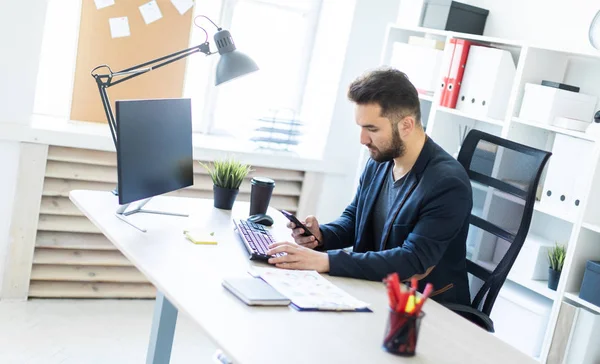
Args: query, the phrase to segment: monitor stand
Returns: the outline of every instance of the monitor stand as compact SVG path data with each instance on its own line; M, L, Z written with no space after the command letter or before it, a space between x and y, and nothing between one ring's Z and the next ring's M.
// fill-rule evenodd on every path
M116 211L116 215L118 218L142 232L148 231L144 228L137 226L125 217L137 213L148 213L164 215L173 216L184 217L188 217L188 214L175 213L171 212L166 212L154 210L147 210L142 208L152 199L147 197L147 199L141 200L137 202L120 205ZM137 206L133 205L137 203ZM132 207L132 209L128 208Z

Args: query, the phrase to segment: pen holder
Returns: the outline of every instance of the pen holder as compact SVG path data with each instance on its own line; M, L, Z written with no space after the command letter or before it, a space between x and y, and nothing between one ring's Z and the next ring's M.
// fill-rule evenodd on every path
M417 316L407 313L390 310L384 338L383 347L387 352L401 356L415 356L418 333L420 327L420 323L425 314L421 311Z

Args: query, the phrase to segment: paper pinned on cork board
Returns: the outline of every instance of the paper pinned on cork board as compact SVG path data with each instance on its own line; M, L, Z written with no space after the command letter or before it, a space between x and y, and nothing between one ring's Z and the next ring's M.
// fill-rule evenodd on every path
M103 8L111 6L115 4L114 0L94 0L96 7L98 10Z
M189 9L193 7L194 3L194 0L171 0L172 3L181 15L185 14Z
M110 18L109 21L111 33L112 38L117 38L130 36L130 30L128 21L128 17L121 17L117 18Z
M149 2L138 7L146 24L149 24L162 18L162 14L156 0L153 0Z

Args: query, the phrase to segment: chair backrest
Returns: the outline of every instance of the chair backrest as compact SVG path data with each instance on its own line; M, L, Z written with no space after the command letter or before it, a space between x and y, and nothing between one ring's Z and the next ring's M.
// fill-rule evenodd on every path
M467 266L468 272L482 281L482 285L474 296L471 306L489 316L498 294L526 238L532 218L537 190L541 175L551 153L514 142L477 130L471 130L464 141L457 159L466 170L472 183L474 206L470 219L470 226L467 249L468 253Z

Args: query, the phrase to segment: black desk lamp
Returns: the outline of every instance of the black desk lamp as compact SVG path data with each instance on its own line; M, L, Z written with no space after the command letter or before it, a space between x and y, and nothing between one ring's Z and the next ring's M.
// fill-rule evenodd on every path
M217 52L210 52L208 38L208 34L205 29L197 25L195 21L198 17L203 17L209 20L217 29L214 38L218 52L221 56L218 62L216 72L215 85L219 85L238 77L258 70L257 64L249 57L243 53L237 50L230 32L219 27L214 22L204 15L194 18L194 24L204 31L206 38L205 42L197 46L176 52L114 73L108 65L100 65L91 70L91 74L96 80L115 147L117 149L116 121L107 95L106 88L110 87L188 56L197 52L201 52L208 56ZM102 68L108 68L108 74L100 74L94 72ZM114 78L126 76L115 81Z

